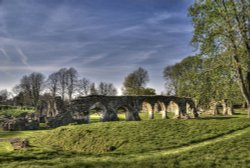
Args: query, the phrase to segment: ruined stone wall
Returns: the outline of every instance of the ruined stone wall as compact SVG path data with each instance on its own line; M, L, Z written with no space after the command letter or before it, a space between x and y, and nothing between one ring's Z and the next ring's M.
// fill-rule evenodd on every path
M187 104L189 104L188 108L191 109L194 117L198 117L198 114L196 110L195 105L192 99L188 98L181 98L173 96L107 96L95 95L91 96L81 97L77 99L72 101L72 108L71 112L75 119L79 119L86 120L87 123L89 120L90 111L92 107L97 107L101 108L103 113L102 117L102 121L113 121L118 120L117 113L117 108L124 107L129 111L126 114L126 120L140 120L139 113L140 111L144 111L147 109L151 116L150 117L152 120L154 117L154 113L160 109L162 114L163 118L167 118L167 108L173 101L177 107L176 116L176 118L189 118L187 111Z
M234 111L233 106L229 99L224 99L220 101L214 101L214 100L210 102L209 107L209 109L205 111L206 114L213 115L220 115L218 114L225 115L233 115Z
M198 117L194 102L189 98L182 98L171 96L111 96L93 95L91 96L81 97L71 101L67 107L63 103L59 98L54 101L47 99L44 104L40 109L40 113L46 116L45 122L48 127L57 127L62 125L66 125L70 123L89 123L90 121L91 109L99 109L100 113L100 121L106 122L107 121L115 121L119 120L118 115L118 109L121 108L125 109L125 119L128 121L137 121L141 120L139 114L142 110L147 110L150 119L154 119L154 115L157 111L162 114L162 118L164 119L168 118L167 114L168 110L168 106L171 106L171 102L176 105L175 112L176 118L190 118L189 112L191 108L193 118Z
M2 121L0 121L0 128L5 131L15 131L28 130L32 130L39 129L39 122L36 118L35 114L34 113L30 113L24 112L26 113L22 113L18 116L9 118L2 118Z

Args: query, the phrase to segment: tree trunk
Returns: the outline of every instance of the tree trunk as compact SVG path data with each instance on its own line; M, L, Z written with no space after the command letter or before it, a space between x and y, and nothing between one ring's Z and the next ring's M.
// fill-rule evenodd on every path
M248 113L248 117L250 120L250 103L247 104Z

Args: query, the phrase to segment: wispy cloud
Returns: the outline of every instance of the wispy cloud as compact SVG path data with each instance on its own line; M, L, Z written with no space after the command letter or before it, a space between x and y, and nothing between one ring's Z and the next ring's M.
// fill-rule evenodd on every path
M21 49L22 48L16 47L17 52L19 53L21 62L25 65L29 67L30 65L28 63L28 58Z
M133 25L131 26L130 26L123 28L116 30L118 31L113 32L112 36L113 35L126 34L132 32L133 31L137 31L141 29L143 27L140 25Z
M0 66L0 71L2 71L7 72L5 71L14 72L18 71L33 72L45 72L43 73L49 72L56 71L61 67L57 67L53 65L49 66L51 65L47 66L28 66L30 67L24 66Z
M151 17L146 20L147 23L152 24L156 24L160 22L164 21L172 17L172 14L168 12L159 12L161 13L156 13Z
M7 52L6 52L4 48L0 48L0 50L5 58L6 59L2 62L8 63L6 64L10 63L10 57Z
M140 66L147 68L153 77L150 84L156 83L157 87L161 89L160 83L162 70L166 65L175 62L192 53L192 48L187 45L191 39L192 33L192 26L190 20L186 15L186 9L192 1L157 0L157 1L139 1L123 0L125 1L109 0L108 4L98 0L85 1L77 0L68 1L54 0L44 0L32 1L28 0L16 1L6 1L1 2L0 11L0 56L2 59L0 63L0 75L1 81L14 81L20 78L23 73L29 73L33 71L43 72L48 74L63 67L75 66L82 75L97 81L103 80L109 82L114 82L117 86L121 86L124 76ZM5 74L7 72L12 73L11 77Z

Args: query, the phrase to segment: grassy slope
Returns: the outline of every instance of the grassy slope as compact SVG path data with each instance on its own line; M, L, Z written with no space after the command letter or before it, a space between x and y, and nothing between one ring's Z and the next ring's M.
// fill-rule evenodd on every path
M250 130L242 128L249 127L250 123L249 119L239 118L229 118L219 117L219 120L212 117L205 120L158 120L135 122L123 122L95 123L87 125L82 125L61 127L41 134L41 137L34 133L33 143L34 147L16 152L3 152L0 156L0 165L7 167L25 167L29 166L34 167L80 167L84 166L127 167L147 167L151 166L156 167L163 167L167 165L170 167L217 167L215 166L223 167L232 165L232 167L247 167L249 163ZM112 145L119 148L113 152L104 152L107 147ZM9 136L25 135L29 136L33 133L24 131ZM238 135L237 130L243 130L242 134ZM232 136L229 139L221 135L228 135ZM222 139L217 142L216 137ZM178 151L181 153L175 152L171 153L171 151ZM92 154L86 153L91 151ZM209 141L213 143L206 143Z
M167 149L170 148L177 147L212 138L225 134L250 126L250 123L248 119L230 119L230 122L226 119L219 122L215 120L187 120L183 121L173 120L158 120L135 122L116 122L98 123L87 125L77 125L60 127L36 139L36 144L40 146L59 147L65 150L81 151L95 153L104 153L108 147L113 146L117 147L116 153L135 153L153 150ZM43 142L39 140L43 138Z

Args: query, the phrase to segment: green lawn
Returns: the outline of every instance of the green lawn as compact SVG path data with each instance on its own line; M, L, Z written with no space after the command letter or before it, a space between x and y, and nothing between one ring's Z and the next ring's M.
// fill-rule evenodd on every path
M0 112L0 116L15 116L13 117L20 115L22 113L26 113L24 112L31 113L35 112L35 109L30 108L26 108L16 107L13 106L13 107L6 109L1 109Z
M98 113L94 113L90 115L90 121L91 123L95 123L100 121L100 115ZM149 120L149 114L146 112L142 112L140 113L139 114L140 118L143 120ZM125 121L125 113L119 113L118 116L119 120L121 121ZM155 113L154 115L154 119L162 119L162 115L159 113ZM174 116L174 113L168 113L168 117L171 118L175 117Z
M250 120L245 118L246 113L240 113L231 117L219 116L204 116L200 119L182 120L169 119L165 120L159 119L161 117L157 115L155 120L148 120L146 114L142 117L144 120L135 122L131 121L106 122L102 123L98 122L98 116L90 116L97 120L91 124L79 125L72 125L60 127L52 130L36 131L0 132L0 138L21 137L29 137L31 144L31 148L25 149L18 151L10 151L11 149L7 142L0 142L0 167L99 167L238 167L250 167ZM112 145L115 149L114 151L110 151Z

